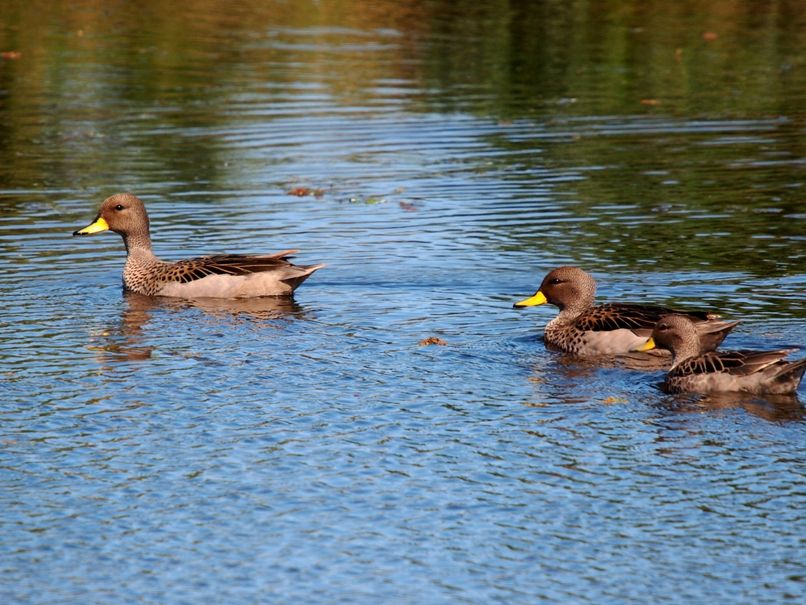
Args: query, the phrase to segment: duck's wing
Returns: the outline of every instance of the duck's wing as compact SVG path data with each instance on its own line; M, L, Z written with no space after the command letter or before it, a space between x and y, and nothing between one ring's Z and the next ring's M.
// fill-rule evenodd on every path
M164 266L162 278L167 281L174 281L182 283L188 283L212 275L227 275L238 276L295 267L286 259L298 250L287 250L269 255L254 255L226 254L201 257L183 260L173 263L169 263Z
M690 317L697 322L718 316L705 312L681 312L668 308L659 306L624 303L609 303L590 308L581 314L576 320L576 325L579 329L594 331L605 331L623 329L651 331L654 326L663 315L679 313Z
M739 320L730 322L713 319L708 320L699 322L695 324L700 340L700 350L704 352L716 350L717 348L732 330L735 327L739 324Z
M746 350L717 352L708 352L693 358L686 359L670 371L670 376L687 376L718 373L724 373L736 376L745 376L757 373L782 360L794 350L761 351L750 351Z
M698 325L703 322L709 322L718 319L720 315L706 311L683 311L656 305L648 305L628 303L608 303L590 308L581 314L575 321L577 327L582 330L599 331L607 331L621 329L629 329L640 335L649 335L656 324L662 316L672 314L684 315ZM723 339L729 329L724 332Z

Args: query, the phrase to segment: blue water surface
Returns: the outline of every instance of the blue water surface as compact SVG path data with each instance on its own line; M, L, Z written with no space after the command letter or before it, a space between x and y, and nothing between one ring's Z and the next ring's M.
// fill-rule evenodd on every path
M805 591L804 386L792 397L666 395L657 387L663 373L574 360L545 349L540 337L555 308L512 310L512 303L534 292L546 271L563 264L582 265L599 280L598 298L715 309L742 322L724 344L729 348L795 348L794 358L806 356L806 215L803 203L803 13L786 2L746 11L729 1L685 11L659 3L533 3L249 2L228 6L197 0L185 6L65 3L43 20L41 7L13 0L0 10L0 51L17 51L0 62L0 390L0 599L5 603L188 603L802 603ZM122 294L123 245L114 233L74 240L69 233L89 223L103 197L119 191L135 191L148 205L156 251L165 260L221 252L271 252L295 247L300 264L327 263L287 301L169 301Z

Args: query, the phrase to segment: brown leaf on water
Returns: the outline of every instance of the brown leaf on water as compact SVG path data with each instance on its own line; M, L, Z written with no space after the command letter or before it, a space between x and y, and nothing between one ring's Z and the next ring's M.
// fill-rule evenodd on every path
M326 190L320 188L314 189L309 187L299 186L300 187L295 187L287 191L287 194L299 197L312 196L319 198L323 196Z
M661 101L657 99L651 98L644 98L646 99L641 99L640 103L643 105L652 106L656 106L661 104Z
M408 212L414 212L418 210L417 206L415 204L408 202L404 201L400 201L399 203L399 207L405 211Z
M419 346L436 345L442 346L446 346L448 343L444 340L438 337L434 336L430 336L421 340L419 343Z
M0 57L7 60L17 60L21 58L22 54L20 51L0 51Z
M715 32L709 31L702 33L702 39L708 42L714 41L718 39L719 35Z
M603 404L607 405L620 404L627 403L629 402L625 399L612 396L610 396L603 400Z

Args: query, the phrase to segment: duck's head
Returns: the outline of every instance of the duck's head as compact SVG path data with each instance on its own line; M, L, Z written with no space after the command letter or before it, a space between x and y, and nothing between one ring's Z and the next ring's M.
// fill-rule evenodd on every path
M562 310L568 307L584 309L593 305L596 287L595 279L581 268L568 266L555 269L546 275L535 295L514 304L514 308L521 308L548 303L558 307Z
M699 354L700 344L696 325L689 319L681 315L672 314L662 316L653 329L651 337L642 345L637 348L638 351L647 351L655 348L669 350L676 357L687 357Z
M103 202L95 219L90 225L74 232L73 236L88 235L109 230L117 233L125 237L132 235L149 235L149 220L143 202L134 195L127 193L120 193L109 197Z

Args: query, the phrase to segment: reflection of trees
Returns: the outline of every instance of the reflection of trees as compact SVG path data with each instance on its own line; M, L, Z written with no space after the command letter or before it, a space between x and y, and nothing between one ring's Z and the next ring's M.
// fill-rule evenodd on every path
M734 134L730 123L706 125L714 132L698 135L690 122L664 120L650 133L641 132L641 122L632 121L634 132L617 132L625 123L616 119L599 123L597 128L570 126L571 133L576 127L579 137L562 142L539 142L545 152L532 167L525 166L516 172L521 174L550 165L555 172L575 174L578 178L553 185L556 197L567 201L559 206L587 222L544 224L540 213L528 213L528 201L524 201L524 221L513 238L526 249L545 244L546 228L551 228L553 250L584 262L635 266L647 260L668 270L715 267L754 274L784 274L804 264L806 257L801 241L804 235L803 204L797 177L798 156L788 150L786 140L796 126L771 120L758 120L740 135L749 141L742 143L729 143ZM529 156L520 153L520 162ZM759 146L768 141L766 151Z
M458 2L430 3L434 9L427 24L431 50L426 56L424 77L436 88L460 87L469 93L444 100L463 111L481 107L513 116L538 115L553 111L549 105L561 99L577 101L561 108L564 115L612 115L644 111L640 99L661 99L662 107L679 115L774 114L796 111L803 77L790 72L800 56L806 36L802 27L802 7L796 1L759 4L719 1L704 3L691 2L633 1L615 3L604 0L570 2ZM702 37L706 31L718 36L710 42Z
M562 135L512 142L503 134L486 142L516 153L500 157L503 179L517 179L519 173L577 174L580 178L551 185L556 204L584 222L553 224L562 255L587 262L584 250L596 250L595 259L632 265L650 257L671 270L712 265L754 273L784 272L804 262L792 249L802 234L802 198L794 175L804 154L800 108L805 73L798 69L806 36L800 2L673 2L633 0L615 3L604 0L389 2L267 2L255 0L224 5L210 0L189 0L182 11L167 2L113 3L89 0L53 5L46 20L38 3L11 1L0 8L0 48L19 50L22 58L0 64L0 150L0 185L24 190L35 185L97 189L99 182L148 194L156 180L163 196L172 183L190 184L200 178L220 189L232 186L238 169L222 165L233 156L221 132L278 119L285 104L294 115L303 114L305 103L370 108L390 95L407 112L462 112L505 121L525 120L527 131ZM544 225L537 213L532 235L511 234L516 246L530 247L542 241ZM621 215L607 211L612 204L631 207ZM710 123L748 121L706 131ZM263 154L255 160L263 165L272 158Z
M523 200L523 221L511 235L518 247L542 250L548 243L555 254L590 264L634 266L646 260L670 270L714 267L757 274L782 274L804 265L802 203L797 174L805 151L797 105L804 78L793 73L806 35L798 25L801 9L791 2L770 3L763 6L736 3L589 2L561 3L513 3L509 11L479 9L458 20L441 19L441 51L428 54L426 77L432 86L452 87L457 93L442 100L439 109L492 114L500 118L535 120L541 127L532 140L508 141L505 135L490 143L510 150L521 166L502 177L514 180L546 170L577 177L551 186L559 208L584 221L544 222L542 200ZM476 43L459 46L454 42L465 28ZM705 31L717 34L716 40L704 40ZM531 147L541 154L525 153Z

